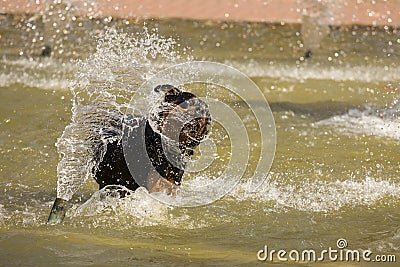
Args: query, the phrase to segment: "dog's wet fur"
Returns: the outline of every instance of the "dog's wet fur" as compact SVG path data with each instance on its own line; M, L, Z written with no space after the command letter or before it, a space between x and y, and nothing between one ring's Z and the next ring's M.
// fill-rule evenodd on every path
M95 158L98 162L92 171L100 189L112 185L123 186L130 190L134 191L141 186L146 187L149 192L163 192L174 196L178 193L186 163L185 159L193 155L193 151L207 136L211 122L211 118L207 104L195 95L189 92L182 91L171 85L159 85L153 90L164 94L162 102L155 113L147 118L128 115L129 121L135 121L128 139L111 141L106 144L105 153L100 150L95 154ZM62 221L65 214L64 205L67 201L57 198L54 204L47 223L58 223ZM175 135L177 139L177 148L170 151L165 150L162 143L162 136ZM180 124L175 121L176 116L190 114L195 114L191 120ZM175 162L170 162L172 157Z

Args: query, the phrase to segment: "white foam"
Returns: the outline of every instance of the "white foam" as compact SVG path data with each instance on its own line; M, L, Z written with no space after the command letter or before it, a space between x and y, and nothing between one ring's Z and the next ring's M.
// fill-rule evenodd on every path
M39 89L50 90L68 90L69 81L65 79L55 78L57 79L42 78L38 78L34 76L24 73L10 73L8 74L0 74L0 87L8 87L14 85L20 85Z
M242 200L249 199L259 202L264 203L266 209L270 211L278 211L282 209L292 208L300 211L327 212L337 211L345 207L364 206L371 206L385 198L400 199L400 184L384 180L379 180L368 176L361 180L356 180L352 177L342 181L323 181L319 180L313 181L299 177L294 177L297 183L290 183L291 177L281 174L269 176L275 180L266 182L260 189L253 193L242 190L246 187L243 184L230 194L233 198Z
M51 71L55 69L55 68L59 70L67 71L69 72L74 70L74 64L73 64L66 62L61 62L60 60L51 58L40 58L36 59L28 58L21 58L14 60L10 60L6 58L3 58L3 63L8 65L26 69L46 70Z
M23 58L15 60L8 60L7 58L3 58L1 62L5 71L0 74L0 87L6 87L14 85L18 85L47 90L67 90L70 84L68 78L73 72L75 67L74 64L59 61L59 60L50 58L42 59L29 59Z
M180 210L177 214L173 214L174 207L169 206L161 202L155 198L144 188L138 188L135 192L131 192L125 188L121 187L117 190L113 189L111 190L107 187L94 193L91 198L82 205L75 205L67 216L72 218L73 221L81 222L87 220L89 226L112 226L114 229L116 223L120 229L129 229L133 227L155 226L160 225L173 228L192 229L196 229L208 226L206 221L200 220L194 221L188 216L184 210ZM131 193L124 198L120 198L117 192L121 189Z
M204 218L193 213L192 209L171 207L153 198L144 188L140 188L133 193L124 198L119 198L115 191L104 189L97 192L83 205L75 205L67 217L81 225L86 224L91 227L113 227L117 224L119 229L127 229L139 226L164 226L173 228L192 229L202 228L221 220L221 213L231 204L249 200L258 207L255 212L278 213L293 210L310 212L327 213L339 211L343 209L357 207L375 207L389 203L397 203L400 199L400 184L398 183L367 176L361 179L352 175L341 181L337 180L333 181L311 180L303 176L293 177L281 173L277 174L272 173L267 181L255 193L247 190L246 184L242 183L222 200L205 207L196 208L194 212L208 213L211 208L213 212Z
M396 140L400 140L400 110L399 108L383 110L374 110L369 109L362 111L356 109L352 109L347 113L343 115L334 116L330 118L317 122L316 125L329 125L334 126L336 131L349 134L364 134L370 136L374 136L387 138Z
M381 66L373 64L366 64L354 66L344 64L338 65L324 66L320 64L309 64L305 63L301 64L294 64L270 62L254 61L247 62L227 60L226 59L225 64L232 65L244 73L251 77L266 77L277 78L285 80L289 79L302 80L312 79L323 80L346 81L376 82L383 81L396 81L400 80L400 66Z
M3 220L7 218L6 215L6 210L4 209L4 205L0 204L0 222L1 222L5 221Z
M116 217L128 217L138 225L144 226L157 225L167 219L168 207L154 199L148 194L144 188L140 188L130 194L124 198L120 198L117 190L112 190L105 188L94 193L89 200L86 201L83 205L75 207L73 212L72 217L81 217L83 216L95 218L107 217L111 214Z

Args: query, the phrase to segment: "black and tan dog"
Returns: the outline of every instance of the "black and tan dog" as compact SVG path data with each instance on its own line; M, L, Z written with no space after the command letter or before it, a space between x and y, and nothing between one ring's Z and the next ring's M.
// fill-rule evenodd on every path
M98 163L92 170L96 181L101 189L110 185L119 185L133 191L142 186L147 188L149 192L163 192L174 196L178 193L187 160L193 155L193 151L208 134L208 128L211 123L211 118L207 104L192 93L182 91L171 85L161 85L156 87L154 91L164 93L163 102L152 112L148 118L129 115L124 118L124 124L130 130L124 130L124 137L114 138L113 134L109 135L111 141L107 142L104 153L99 148L94 160ZM67 201L57 198L54 203L48 221L51 224L62 222L66 212L65 205ZM120 129L123 125L117 125Z

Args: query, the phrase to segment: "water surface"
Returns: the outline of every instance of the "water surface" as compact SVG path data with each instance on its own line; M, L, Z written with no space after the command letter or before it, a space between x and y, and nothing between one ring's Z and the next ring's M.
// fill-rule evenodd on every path
M177 21L148 21L148 29L157 28L160 35L171 36L177 40L175 50L181 52L170 57L168 62L159 58L149 61L155 69L174 63L183 62L188 54L195 59L207 59L231 65L244 72L260 87L273 112L277 133L276 154L268 179L256 192L247 192L245 184L241 184L227 196L209 205L195 208L173 208L160 203L139 189L130 199L118 200L96 191L98 186L90 178L79 190L63 224L51 227L45 223L56 193L56 168L60 159L55 144L71 120L72 94L68 88L76 73L84 73L93 70L87 60L84 70L74 61L92 56L96 53L96 36L107 26L117 26L119 31L135 35L137 31L143 31L143 23L80 21L81 25L70 30L51 58L39 58L40 46L32 43L35 33L24 18L3 17L1 26L0 103L0 205L0 264L6 266L24 265L126 266L250 266L259 264L256 253L266 245L276 249L311 249L320 250L336 246L336 239L345 238L351 249L369 249L376 254L394 254L400 257L400 153L399 85L400 81L400 34L396 29L347 27L332 30L310 60L304 61L300 27L296 25L279 25ZM107 53L100 63L117 64ZM226 154L230 148L221 143L219 153ZM246 125L251 128L256 122L250 118ZM107 39L101 38L107 48ZM43 27L38 21L37 28Z

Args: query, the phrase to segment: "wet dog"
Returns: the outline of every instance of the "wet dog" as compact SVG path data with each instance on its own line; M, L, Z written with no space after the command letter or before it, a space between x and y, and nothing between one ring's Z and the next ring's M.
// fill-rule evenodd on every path
M161 192L175 196L178 192L188 159L193 155L193 151L207 136L211 122L211 118L207 104L195 95L191 93L182 91L172 85L161 85L156 87L154 91L164 93L162 103L154 108L148 117L140 117L132 115L125 116L123 122L126 130L122 131L123 125L116 125L119 131L107 134L109 140L105 145L105 150L97 147L94 160L98 163L92 170L95 179L101 189L107 186L114 185L122 186L132 191L141 186L146 187L150 193L155 192ZM57 198L54 203L47 223L60 223L65 215L65 200ZM124 132L123 136L115 138L118 132Z

